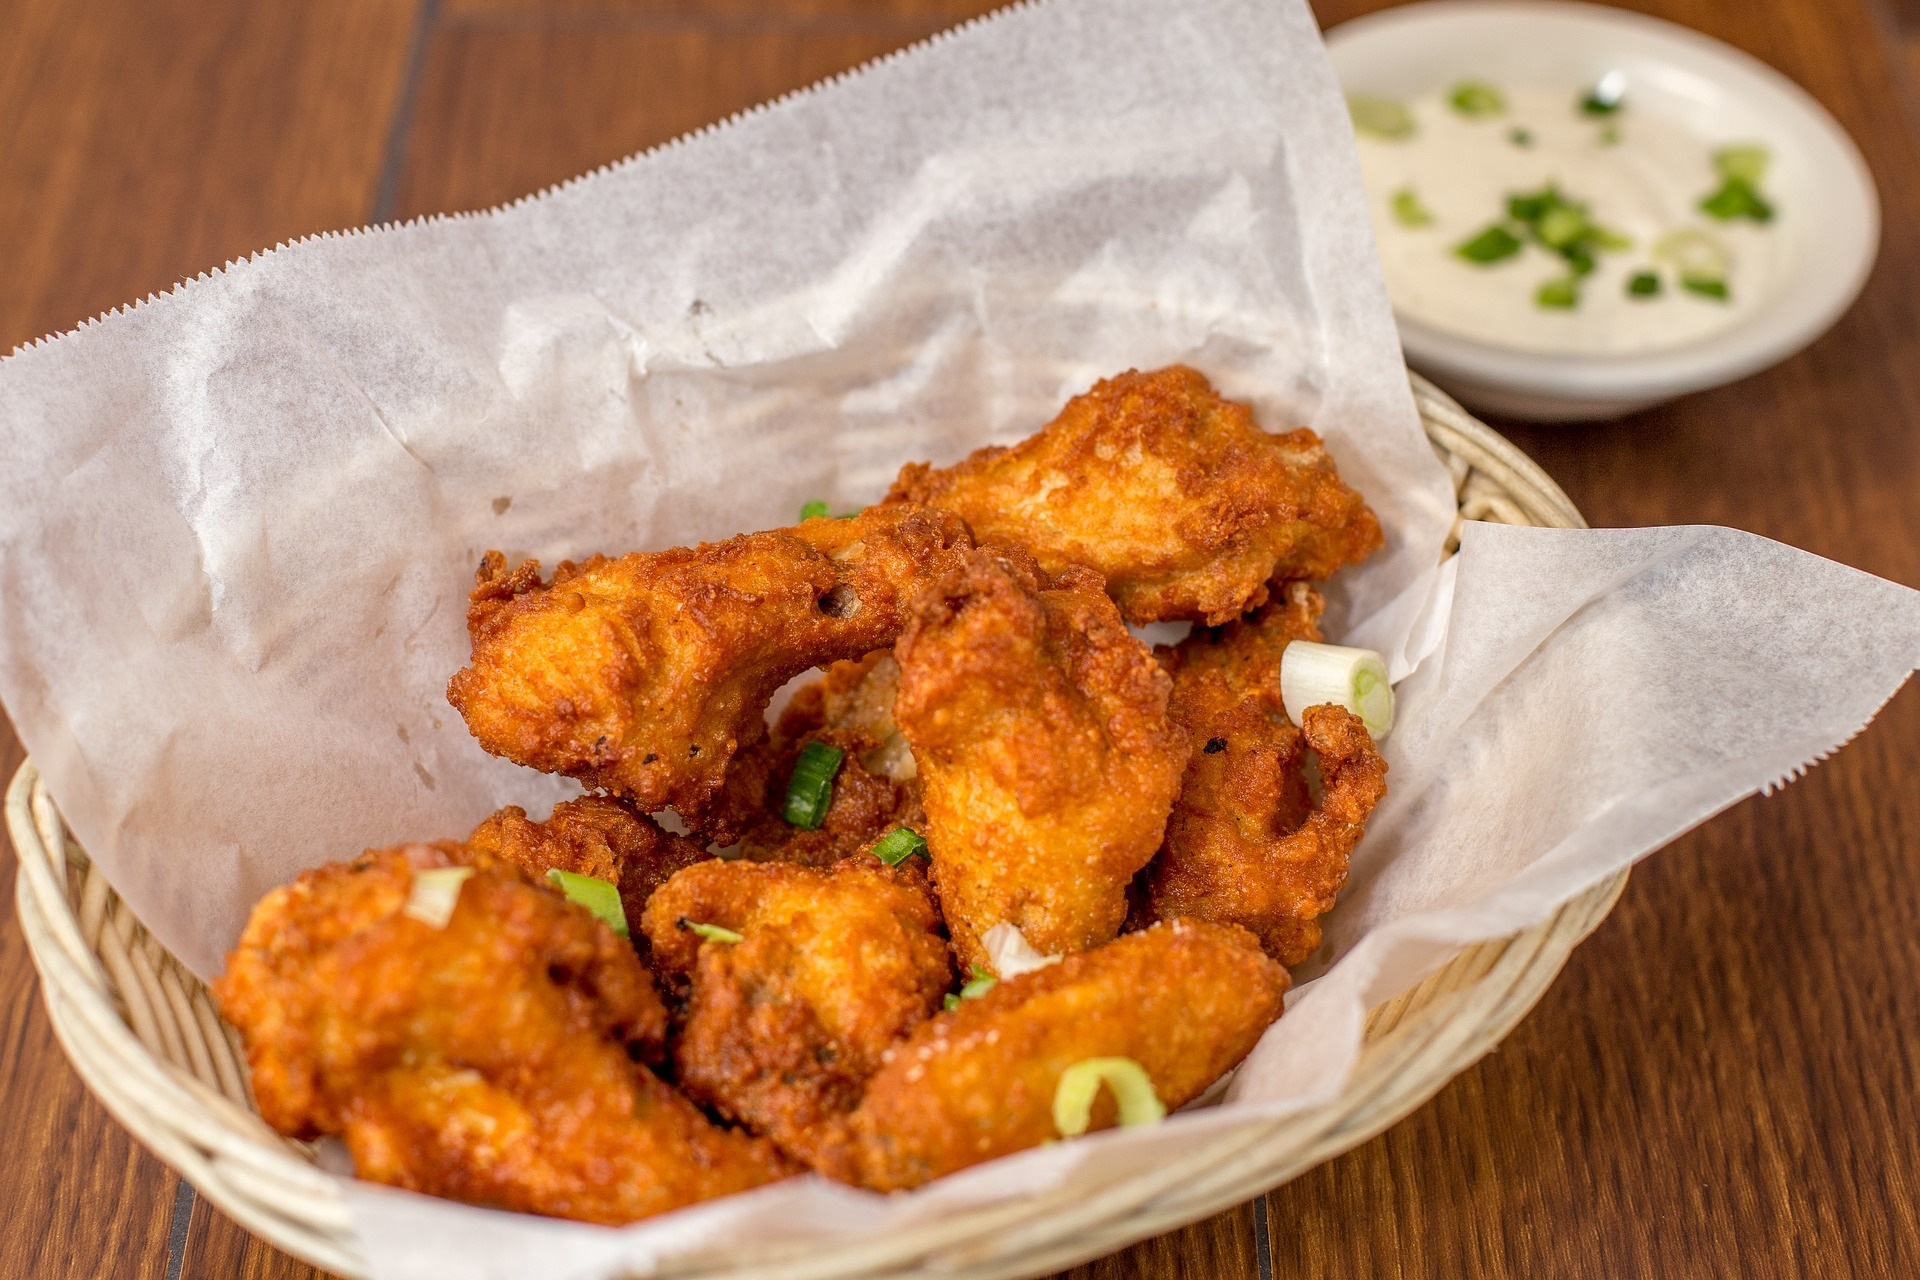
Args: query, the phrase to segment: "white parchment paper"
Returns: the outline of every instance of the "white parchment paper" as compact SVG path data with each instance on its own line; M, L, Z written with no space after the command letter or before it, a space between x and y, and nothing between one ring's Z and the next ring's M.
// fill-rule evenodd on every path
M1920 595L1745 534L1697 529L1577 533L1471 527L1437 604L1434 566L1454 503L1410 406L1338 90L1300 0L1046 0L507 210L282 248L0 363L0 694L80 838L158 938L203 974L216 971L258 894L307 866L406 839L456 835L505 802L539 809L572 788L483 755L443 700L445 680L467 657L463 599L480 552L560 557L663 546L790 522L802 500L868 501L908 458L946 459L1030 432L1099 375L1186 360L1253 405L1268 427L1314 426L1383 518L1388 550L1341 581L1333 627L1397 655L1403 719L1389 746L1391 787L1307 981L1216 1108L1024 1154L890 1200L802 1179L616 1231L496 1213L348 1183L362 1244L378 1276L596 1277L727 1244L841 1236L1038 1190L1150 1169L1259 1109L1298 1108L1336 1095L1355 1060L1364 1013L1470 941L1506 935L1749 791L1777 782L1854 734L1920 659Z

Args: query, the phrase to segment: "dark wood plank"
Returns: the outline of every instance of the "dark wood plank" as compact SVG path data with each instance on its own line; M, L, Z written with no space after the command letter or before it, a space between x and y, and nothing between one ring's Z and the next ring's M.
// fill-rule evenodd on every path
M413 5L392 0L334 0L308 5L254 5L241 0L3 0L0 4L0 280L0 351L278 241L362 222L371 204L407 50ZM0 1145L9 1155L0 1191L0 1276L165 1278L178 1179L131 1140L88 1094L51 1035L13 909L14 863L10 847L0 857ZM275 1255L199 1204L179 1275L313 1277L312 1269ZM21 756L11 726L0 720L0 774L9 779Z
M414 3L385 0L334 0L300 5L257 5L238 0L5 0L0 10L0 168L0 352L282 240L361 223L367 214L406 54Z
M560 182L871 59L947 25L938 19L866 30L856 24L792 25L700 21L607 25L562 21L544 24L462 21L449 16L436 34L426 66L417 125L408 142L409 167L398 204L402 215L488 207Z

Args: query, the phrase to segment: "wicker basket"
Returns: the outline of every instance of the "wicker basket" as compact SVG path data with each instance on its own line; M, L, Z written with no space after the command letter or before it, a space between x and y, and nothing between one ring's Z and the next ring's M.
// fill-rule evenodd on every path
M1374 1136L1409 1113L1499 1042L1535 1004L1577 943L1601 922L1625 884L1624 872L1563 906L1552 919L1510 939L1468 949L1415 988L1373 1010L1357 1072L1340 1099L1316 1111L1248 1124L1162 1167L1086 1193L1042 1195L835 1245L738 1246L668 1264L674 1275L795 1280L918 1274L931 1269L974 1280L1040 1275L1102 1255L1241 1203ZM122 1125L231 1218L274 1245L323 1269L353 1278L366 1275L339 1186L312 1165L309 1150L274 1134L253 1112L239 1037L218 1016L203 985L152 938L69 835L31 760L6 791L6 821L19 857L16 902L54 1030L81 1077ZM1417 377L1415 395L1429 436L1454 478L1461 518L1556 527L1585 527L1561 490L1525 455Z

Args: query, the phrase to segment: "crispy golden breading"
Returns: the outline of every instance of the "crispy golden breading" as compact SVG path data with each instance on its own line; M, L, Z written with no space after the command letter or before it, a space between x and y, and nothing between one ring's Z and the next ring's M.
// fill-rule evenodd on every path
M1153 927L996 985L919 1027L875 1075L857 1112L815 1156L815 1167L832 1177L879 1190L899 1190L1058 1137L1051 1109L1060 1076L1073 1064L1095 1057L1129 1057L1143 1066L1161 1102L1171 1111L1196 1097L1244 1057L1281 1011L1288 974L1260 952L1253 937L1233 927L1185 919ZM1093 1109L1092 1128L1115 1124L1114 1100L1103 1090Z
M520 806L506 806L479 824L466 843L474 851L501 857L541 877L551 869L573 872L606 881L617 886L629 926L637 942L643 938L637 929L647 900L675 872L713 857L702 842L667 831L623 801L603 796L584 796L557 804L546 822L532 822Z
M713 862L682 871L655 895L644 920L661 972L692 976L685 1020L674 1054L680 1083L690 1095L768 1136L790 1154L805 1157L835 1121L851 1112L888 1048L938 1008L953 975L925 879L911 867L889 868L865 854L825 870L784 863ZM737 944L704 940L682 922L717 925L743 935Z
M736 835L702 825L734 753L765 735L764 709L777 688L808 668L863 655L894 641L912 593L950 566L972 539L952 515L894 503L849 520L813 519L789 529L742 535L716 544L561 565L544 585L534 561L509 572L501 555L490 553L479 570L469 612L473 661L450 681L449 698L482 746L494 754L628 797L647 813L671 806L696 829L725 844Z
M635 1059L655 1054L666 1030L663 1007L633 949L588 913L505 862L446 844L405 846L313 870L261 900L214 991L224 1014L244 1035L260 1112L277 1130L292 1136L341 1135L363 1178L472 1203L609 1224L623 1223L774 1180L790 1171L778 1154L756 1139L718 1128ZM473 867L443 928L404 914L417 871L458 863Z
M1378 521L1358 494L1341 481L1319 438L1308 429L1273 436L1260 429L1246 406L1220 398L1202 375L1182 365L1147 373L1132 371L1101 382L1074 400L1042 431L1013 447L986 447L946 470L913 463L902 469L888 499L933 505L959 513L982 541L1015 541L1027 547L1048 574L1078 563L1099 571L1128 621L1137 624L1176 618L1221 625L1264 601L1270 579L1322 579L1372 553L1383 541Z
M895 825L924 826L916 782L898 782L869 771L865 764L877 742L861 727L827 723L827 677L800 688L766 739L738 753L708 819L710 825L738 833L740 855L754 861L784 861L825 868L860 851ZM806 744L817 741L841 749L845 755L833 782L829 809L816 829L797 828L784 819L785 796L796 761Z
M1193 917L1241 925L1257 935L1270 955L1289 967L1303 962L1320 945L1319 917L1332 908L1368 815L1384 793L1386 765L1360 721L1336 706L1309 708L1304 732L1289 721L1280 696L1280 665L1287 644L1294 639L1319 640L1320 596L1306 583L1291 583L1279 600L1242 621L1194 635L1160 656L1174 677L1173 712L1194 746L1162 849L1145 875L1143 919ZM1320 752L1323 804L1313 810L1305 774L1305 746Z
M964 565L921 595L894 653L901 669L894 716L918 763L928 840L943 911L960 963L991 968L980 938L995 923L1011 923L1043 954L1084 951L1115 936L1127 912L1127 884L1159 847L1185 762L1187 742L1168 717L1169 680L1143 644L1128 633L1096 573L1075 566L1044 586L1030 558L1016 548L992 547L970 553Z

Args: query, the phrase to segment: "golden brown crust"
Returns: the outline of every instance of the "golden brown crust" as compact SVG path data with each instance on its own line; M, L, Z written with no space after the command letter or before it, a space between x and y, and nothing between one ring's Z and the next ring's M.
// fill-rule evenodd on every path
M389 849L314 870L261 899L214 992L224 1014L243 1034L262 1116L279 1131L296 1137L343 1136L362 1178L478 1204L615 1225L764 1183L790 1171L775 1152L755 1140L717 1128L635 1059L655 1053L664 1034L665 1011L634 951L602 923L506 862L449 843ZM404 914L417 870L460 864L473 868L443 928Z
M900 671L895 717L918 762L929 845L943 911L961 964L990 967L979 938L996 923L1012 923L1043 953L1079 952L1113 938L1125 917L1127 884L1159 846L1185 759L1186 743L1167 715L1170 680L1126 628L1092 571L1072 567L1046 586L1024 551L983 547L919 599L895 652Z
M1068 1066L1095 1057L1128 1057L1140 1064L1170 1111L1191 1100L1242 1059L1281 1010L1288 977L1243 930L1199 921L1178 921L1131 935L1005 982L918 1027L874 1076L858 1111L813 1157L821 1173L878 1190L900 1190L1058 1137L1051 1110L1059 1079ZM1093 1108L1092 1128L1115 1124L1115 1106L1104 1090Z
M1383 542L1379 523L1359 495L1343 483L1317 435L1306 428L1274 436L1260 430L1247 406L1220 398L1202 375L1181 365L1146 373L1132 371L1104 381L1070 401L1050 425L1012 448L987 448L942 471L920 463L903 468L888 499L942 507L963 516L980 540L1021 542L1050 575L1076 563L1098 570L1129 623L1185 618L1219 626L1264 601L1270 579L1324 579L1371 554Z
M911 868L892 869L865 854L824 870L782 863L713 862L683 871L655 896L644 921L662 971L692 978L685 1022L674 1051L679 1081L692 1097L768 1136L790 1154L805 1158L834 1123L851 1112L889 1047L937 1008L952 979L947 950L924 878ZM681 922L717 925L743 935L738 943L706 941Z
M693 826L726 843L731 834L701 827L735 752L765 736L764 708L778 687L807 668L864 655L893 642L903 621L906 600L972 542L961 520L949 514L894 503L849 520L821 519L696 547L562 564L544 586L534 564L507 571L503 557L490 552L478 572L469 612L473 661L450 681L448 697L485 750L631 799L644 812L673 807Z
M1280 698L1280 664L1292 639L1319 640L1320 598L1306 583L1286 586L1282 599L1246 619L1211 632L1198 632L1161 656L1174 678L1173 712L1194 746L1161 850L1145 876L1141 920L1194 917L1243 926L1258 936L1270 955L1289 967L1303 962L1320 944L1318 917L1331 909L1368 815L1384 793L1386 766L1359 719L1334 706L1308 709L1305 735L1289 721ZM1306 746L1320 752L1323 804L1313 809L1306 779Z
M557 804L546 822L533 822L519 806L504 807L482 822L467 840L472 851L498 856L527 870L538 879L554 868L607 881L618 888L630 930L637 941L643 938L638 928L647 899L675 872L713 857L702 842L667 831L623 801L605 796L584 796Z

